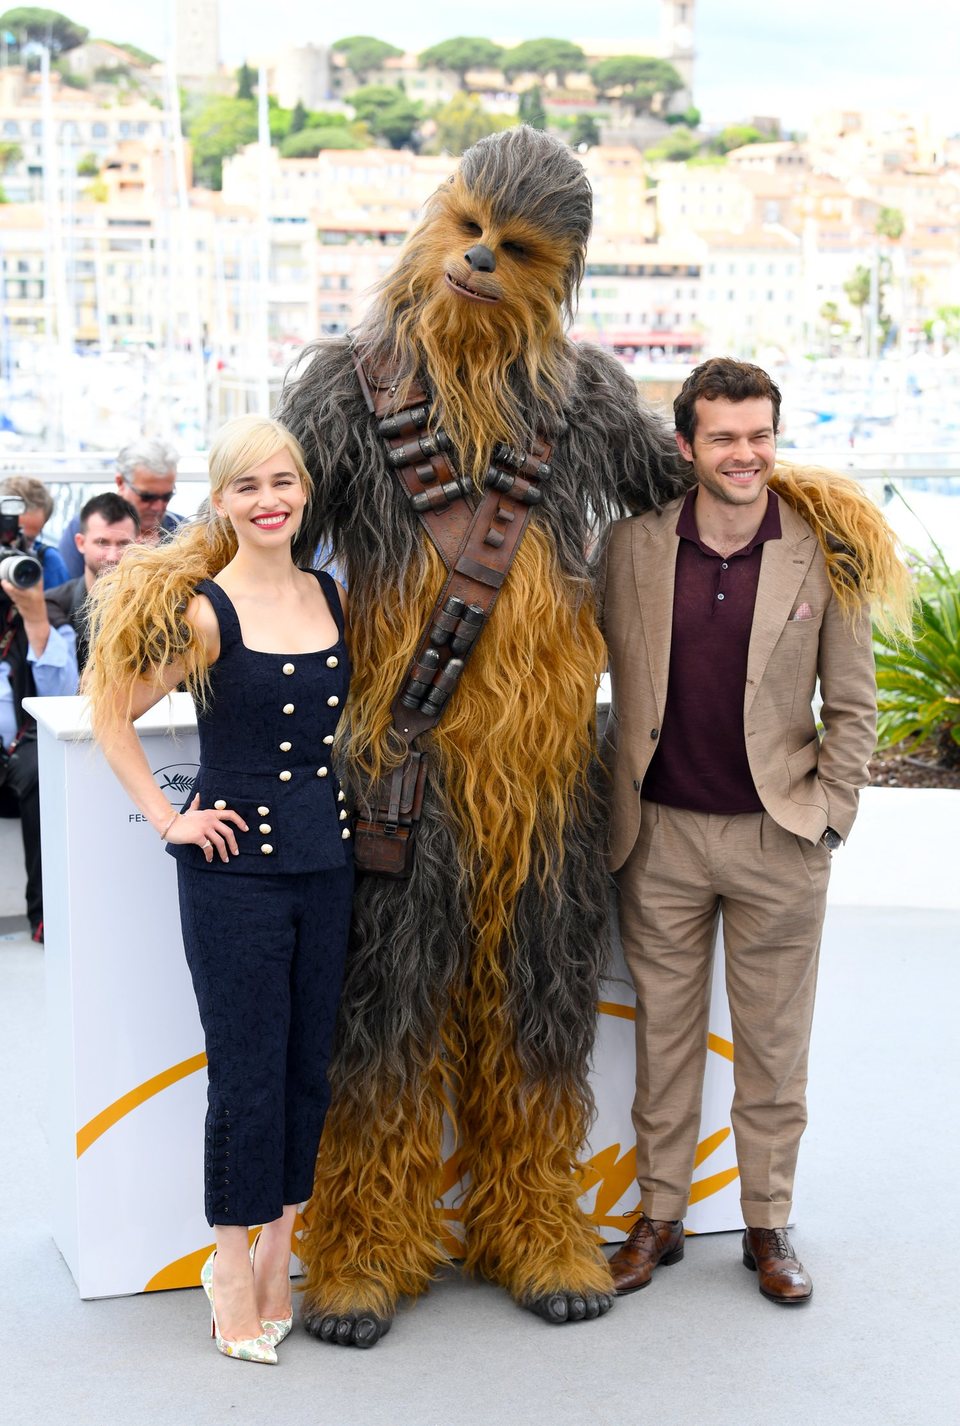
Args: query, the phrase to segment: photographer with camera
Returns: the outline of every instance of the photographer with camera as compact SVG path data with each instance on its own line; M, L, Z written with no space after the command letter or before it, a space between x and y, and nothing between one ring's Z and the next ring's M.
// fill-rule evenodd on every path
M38 479L28 476L9 476L0 485L0 496L20 497L24 505L19 518L19 548L25 553L32 554L40 562L43 573L43 587L48 590L69 579L69 572L56 547L41 538L41 533L54 512L54 500L46 485Z
M58 612L48 609L42 589L43 568L37 557L24 551L19 522L27 505L21 496L0 496L0 816L20 816L26 869L26 902L33 940L43 942L43 912L39 782L35 720L23 708L23 699L32 696L72 695L77 692L78 676L75 633Z

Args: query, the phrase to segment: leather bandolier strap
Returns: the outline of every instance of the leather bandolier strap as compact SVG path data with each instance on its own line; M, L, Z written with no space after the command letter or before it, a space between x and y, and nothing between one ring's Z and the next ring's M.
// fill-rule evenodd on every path
M414 742L437 724L484 629L517 552L534 506L542 500L541 482L550 478L550 446L538 441L528 453L496 445L479 497L470 478L457 474L448 457L452 444L442 430L428 431L430 400L420 385L412 384L402 408L396 408L396 379L370 370L356 354L353 358L363 394L387 448L387 459L411 506L444 561L448 575L391 708L394 728L409 748L405 761L378 790L377 802L357 824L356 859L360 869L398 877L411 874L415 830L421 814L427 762Z

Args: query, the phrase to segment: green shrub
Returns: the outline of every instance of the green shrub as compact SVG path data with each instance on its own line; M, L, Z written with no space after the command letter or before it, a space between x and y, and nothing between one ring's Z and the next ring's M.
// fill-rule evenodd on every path
M353 135L345 126L327 126L326 127L308 128L289 136L280 146L281 156L287 158L314 157L323 149L349 150L358 150L365 147L362 141Z
M878 695L878 746L886 748L905 742L911 752L921 749L934 751L941 766L960 769L960 570L951 569L938 546L933 559L914 557L917 580L917 601L913 643L903 644L875 626L874 631Z

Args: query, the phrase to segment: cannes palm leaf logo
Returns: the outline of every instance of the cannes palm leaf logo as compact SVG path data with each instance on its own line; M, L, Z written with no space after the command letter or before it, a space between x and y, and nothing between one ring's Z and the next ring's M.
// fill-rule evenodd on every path
M168 765L154 771L153 775L158 785L171 801L181 802L191 793L199 769L197 763Z

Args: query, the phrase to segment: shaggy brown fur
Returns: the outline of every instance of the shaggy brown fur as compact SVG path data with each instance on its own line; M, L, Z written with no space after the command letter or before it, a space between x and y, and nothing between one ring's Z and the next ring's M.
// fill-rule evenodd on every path
M358 1343L363 1315L388 1320L398 1297L422 1291L443 1255L439 1209L441 1109L448 1106L459 1129L461 1161L472 1177L464 1203L466 1262L554 1321L605 1311L611 1279L579 1206L574 1171L591 1110L587 1073L606 938L606 884L594 721L595 689L605 656L594 616L588 547L607 518L662 503L681 488L673 442L639 407L633 385L611 357L569 344L563 333L583 271L591 198L580 164L561 144L522 128L479 143L430 203L355 340L367 363L390 372L400 391L417 379L432 395L432 421L452 436L454 465L479 481L495 442L525 445L538 433L553 444L551 475L495 609L444 717L427 742L431 775L412 878L406 884L361 878L333 1080L334 1098L321 1147L306 1242L308 1327L327 1340ZM330 542L349 579L355 672L343 746L359 797L400 757L389 709L443 580L444 568L392 477L356 384L347 343L316 347L307 368L285 392L279 415L303 443L322 513L307 533ZM493 265L471 261L477 244L493 255Z

